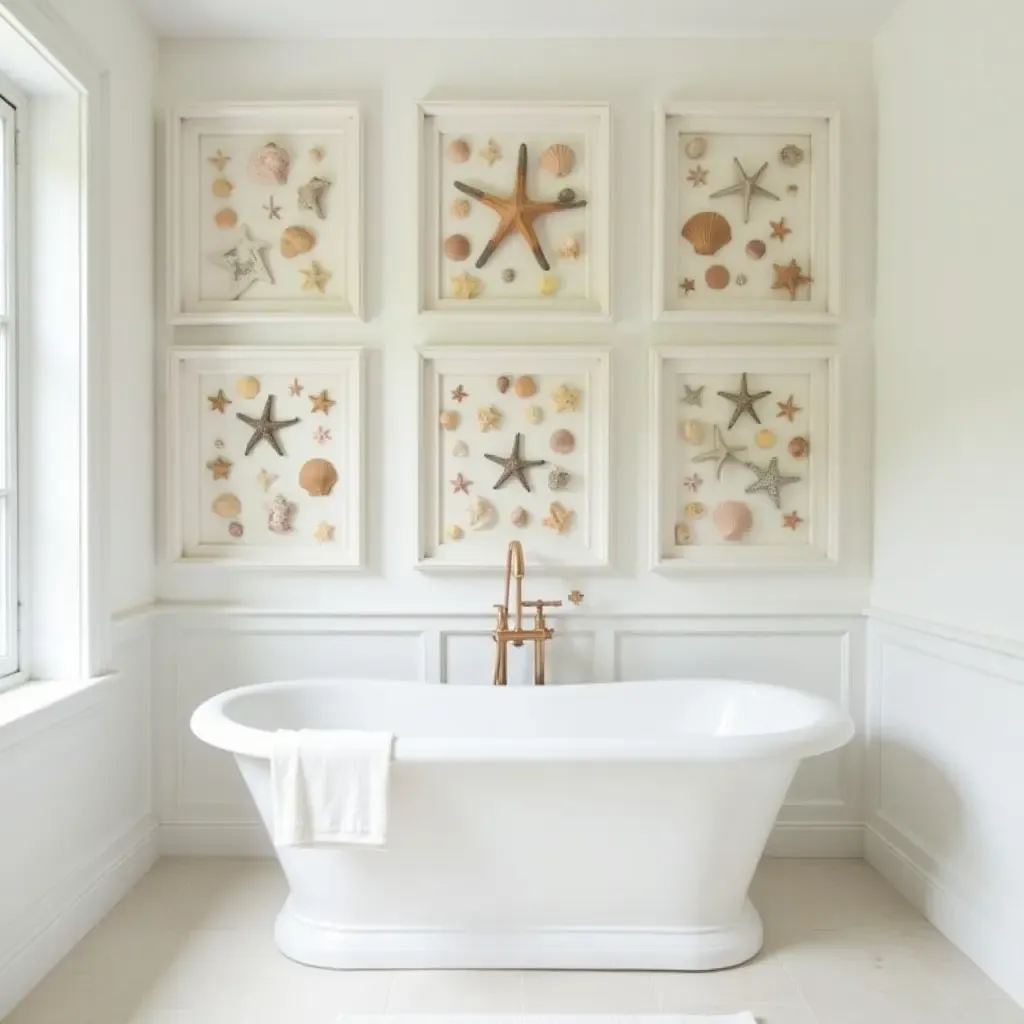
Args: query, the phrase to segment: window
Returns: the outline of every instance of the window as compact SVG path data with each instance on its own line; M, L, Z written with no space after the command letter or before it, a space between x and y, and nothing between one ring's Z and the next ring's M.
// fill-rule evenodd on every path
M17 341L15 315L16 197L16 157L17 137L15 104L0 94L0 687L20 671L19 620L20 614L18 516L18 406Z

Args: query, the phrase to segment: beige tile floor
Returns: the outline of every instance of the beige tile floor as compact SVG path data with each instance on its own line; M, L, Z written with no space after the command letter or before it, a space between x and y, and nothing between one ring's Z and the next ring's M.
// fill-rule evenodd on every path
M769 861L760 868L753 893L766 925L766 948L751 964L711 974L534 972L330 972L301 967L283 958L272 945L271 922L284 897L283 881L272 861L164 859L8 1018L9 1024L331 1024L341 1012L442 1013L725 1013L747 1008L766 1024L1024 1024L1024 1013L862 861Z

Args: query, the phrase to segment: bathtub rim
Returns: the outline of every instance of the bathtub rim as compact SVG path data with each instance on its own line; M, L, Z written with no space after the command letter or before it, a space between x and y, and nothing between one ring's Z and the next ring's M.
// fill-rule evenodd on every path
M807 726L774 732L733 736L696 736L650 739L631 737L435 737L395 738L393 760L402 763L447 763L584 762L588 763L727 762L784 757L802 759L844 747L855 735L855 723L847 710L833 701L788 687L730 679L688 679L565 684L530 690L538 695L546 692L609 686L656 687L682 683L734 684L795 695L818 713L818 718ZM362 681L319 677L248 685L223 691L200 704L190 717L190 729L197 738L211 746L241 756L270 760L275 732L242 725L227 715L226 707L233 700L248 694L290 690L313 686L359 685ZM396 680L368 680L362 685L400 689L438 685Z

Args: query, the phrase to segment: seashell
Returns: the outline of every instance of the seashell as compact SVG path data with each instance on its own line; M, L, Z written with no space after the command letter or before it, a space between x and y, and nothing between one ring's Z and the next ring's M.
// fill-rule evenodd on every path
M447 535L450 540L457 541L463 538L464 532L460 526L456 524L451 524L447 530Z
M732 541L742 540L744 535L752 529L753 519L749 508L744 502L736 501L725 501L718 504L713 512L712 519L722 539Z
M290 169L291 159L287 151L271 141L256 151L250 160L249 169L253 176L262 183L272 185L282 185L286 183Z
M787 186L787 193L791 195L796 195L799 191L799 184L791 184Z
M332 185L331 181L321 177L312 177L307 183L299 187L297 191L298 205L301 210L308 210L314 212L319 219L326 219L326 213L323 207L323 198Z
M499 429L502 421L502 411L492 405L480 407L477 412L477 424L481 432L486 432L492 429Z
M486 146L479 151L479 156L490 166L499 159L501 158L502 153L500 145L491 137Z
M487 529L493 525L496 515L494 506L486 499L481 496L477 496L471 501L469 509L469 528L476 530Z
M218 198L227 198L233 193L234 187L231 182L222 177L214 180L211 187L213 195Z
M214 500L211 507L215 514L224 518L233 518L240 515L242 507L241 502L235 494L226 492L217 496Z
M571 147L562 143L557 143L545 149L540 158L540 166L549 173L558 177L564 177L571 173L575 164L575 154Z
M543 296L548 297L552 296L557 292L559 285L559 278L555 275L547 274L541 276L539 284L539 293Z
M306 227L294 225L285 229L281 236L280 249L283 256L290 259L309 251L316 245L316 234Z
M537 390L537 385L533 378L529 376L519 376L515 382L514 389L517 396L521 398L528 398L533 396Z
M466 259L470 253L471 247L469 240L463 234L454 234L449 236L444 240L443 249L446 257L451 260L456 261L461 261Z
M561 258L574 260L579 258L581 249L580 243L578 239L574 237L569 237L559 249L558 253Z
M269 473L266 469L261 469L261 470L257 477L258 483L264 492L268 491L270 486L278 479L277 475Z
M708 287L714 290L720 290L726 288L730 281L730 272L725 266L718 264L709 267L705 274L705 280Z
M535 405L531 405L526 412L526 419L532 424L538 424L542 422L544 417L544 411L542 407Z
M496 386L498 391L503 394L506 393L511 385L511 378L503 375L498 378L496 382Z
M748 279L746 275L740 272L735 279L736 286L744 286L748 283Z
M215 214L214 219L216 226L223 229L231 228L237 224L238 217L235 211L229 208L223 208Z
M703 137L698 136L688 140L684 147L685 152L687 157L693 160L703 157L707 151L708 147L707 140Z
M571 188L565 188L560 190L557 197L557 202L565 204L570 203L574 201L576 197L575 191Z
M681 546L686 544L690 541L691 535L691 531L689 525L684 522L677 522L674 528L674 542L676 546Z
M244 527L242 523L238 521L234 521L229 524L228 531L230 536L237 539L243 535L244 531Z
M454 410L444 410L439 416L439 422L442 428L449 431L457 428L459 424L460 418L459 413Z
M325 156L325 152L322 147L316 146L318 147L312 147L308 152L308 156L311 161L315 163L319 163L322 162Z
M773 447L776 442L776 436L775 432L767 428L763 428L758 430L755 436L755 442L759 448L767 449Z
M529 521L529 513L522 506L518 506L510 513L510 521L512 525L518 528L525 527Z
M451 205L451 212L454 217L458 219L463 219L469 216L471 209L471 205L468 199L455 199Z
M787 449L790 455L794 458L803 458L808 456L809 452L809 441L800 435L791 439L787 445Z
M572 432L567 429L562 428L553 432L550 439L550 445L552 450L561 454L568 454L575 450L575 438Z
M468 456L469 452L469 448L465 441L461 440L456 441L451 450L452 457L460 458Z
M301 468L299 474L299 484L311 496L328 496L338 480L338 472L331 461L320 458L315 458L307 461Z
M512 268L507 268L502 271L502 278L504 282L511 283L516 279L516 271Z
M567 489L571 478L569 472L560 468L556 468L550 471L548 478L549 489L554 491Z
M250 399L254 398L259 394L261 385L259 380L251 375L237 379L236 384L236 389L239 396L245 399Z
M682 229L682 236L693 245L695 252L700 255L714 255L732 240L731 228L727 219L719 213L712 211L703 211L693 215L687 220Z
M805 157L804 151L800 147L790 144L783 147L779 154L780 161L786 166L795 167L802 163Z
M273 500L268 513L268 528L273 532L280 534L291 532L293 519L297 507L282 494L277 494Z
M701 444L704 440L706 435L706 426L703 421L690 419L685 421L681 425L681 429L682 435L686 442L693 445Z
M747 244L745 248L748 257L759 261L765 254L766 250L766 246L765 242L759 239L752 239Z
M694 501L686 504L684 510L684 515L688 518L696 519L704 516L706 512L706 507L702 502Z
M464 163L470 158L470 145L464 140L460 138L450 142L447 148L447 155L449 160L454 163Z

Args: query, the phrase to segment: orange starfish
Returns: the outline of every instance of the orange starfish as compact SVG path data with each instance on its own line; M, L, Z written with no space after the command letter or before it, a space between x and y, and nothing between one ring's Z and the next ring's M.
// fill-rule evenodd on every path
M784 528L789 528L795 531L797 527L804 521L795 511L791 513L783 515L783 524Z
M802 273L802 269L796 261L792 260L789 265L782 265L774 264L775 279L772 285L772 290L785 289L790 295L791 300L795 300L797 288L813 282L813 278Z
M788 421L792 423L796 414L800 411L802 411L802 407L797 406L794 401L794 396L791 394L786 402L776 402L780 410L776 418L781 418L785 417Z
M695 283L694 279L684 278L681 285L684 295L684 296L695 290Z
M458 181L454 182L454 187L495 211L499 217L498 228L484 248L475 264L476 268L482 268L505 238L514 232L520 234L529 246L541 268L546 271L550 270L550 265L544 254L534 228L534 221L542 215L563 210L586 207L586 200L540 202L529 199L526 192L527 146L520 144L513 193L504 197L491 194Z
M778 222L770 221L769 222L772 229L770 237L779 239L784 241L786 236L793 231L786 224L784 216Z
M216 411L223 414L227 405L233 403L227 397L221 388L216 395L211 396L207 396L207 400L211 403L211 411Z

